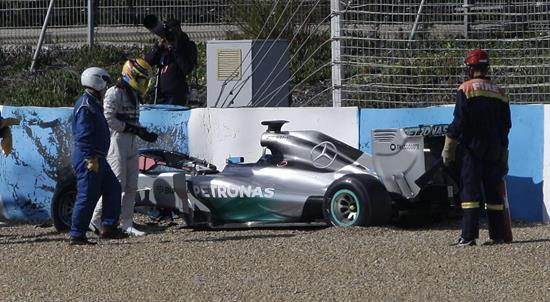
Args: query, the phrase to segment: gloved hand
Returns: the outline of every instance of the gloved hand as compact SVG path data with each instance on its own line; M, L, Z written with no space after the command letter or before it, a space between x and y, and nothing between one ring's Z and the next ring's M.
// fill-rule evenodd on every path
M99 165L98 158L93 158L89 159L85 159L86 164L86 168L91 172L95 172L97 173L99 169Z
M458 140L450 138L451 137L446 136L445 140L445 144L441 155L443 162L445 166L449 166L451 162L453 162L455 159L456 152L456 148L458 144Z
M11 131L9 127L5 127L0 130L1 132L2 142L1 140L0 146L5 157L6 157L11 153L13 148L12 141L12 136Z
M147 131L147 129L143 127L135 126L130 124L126 124L124 131L124 132L131 133L136 135L142 139L148 142L155 142L159 136L155 133Z
M15 118L3 118L0 124L0 129L14 125L19 125L20 121L19 119Z
M508 162L508 158L509 152L507 148L502 148L501 153L500 162L502 173L505 175L507 175L509 171Z
M156 142L157 138L158 138L158 134L152 132L148 132L145 128L141 128L144 129L137 134L141 139L146 141L149 142Z

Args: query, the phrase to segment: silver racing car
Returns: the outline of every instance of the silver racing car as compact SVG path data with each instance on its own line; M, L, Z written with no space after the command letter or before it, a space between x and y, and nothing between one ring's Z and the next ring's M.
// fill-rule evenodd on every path
M456 186L451 176L441 163L440 155L446 131L446 125L432 125L401 129L377 129L372 132L372 156L318 131L285 131L281 129L287 121L264 121L267 131L261 135L260 144L263 148L263 155L254 163L243 163L241 158L231 158L222 172L203 160L180 153L157 149L141 150L138 200L137 205L153 206L179 214L190 227L215 227L319 223L343 227L379 225L388 223L401 212L416 209L445 211L453 206Z

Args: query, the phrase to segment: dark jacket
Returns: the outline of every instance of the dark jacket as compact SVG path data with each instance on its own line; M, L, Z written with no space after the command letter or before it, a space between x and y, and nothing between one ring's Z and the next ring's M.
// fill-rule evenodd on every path
M456 103L454 111L454 118L448 129L447 135L451 138L459 140L463 146L470 149L479 159L498 160L503 148L508 148L508 136L511 126L511 117L508 99L504 91L488 78L476 78L465 82L458 88L456 99Z
M177 40L176 44L173 49L169 50L163 47L155 46L152 52L147 55L145 59L149 64L160 68L159 93L159 98L172 101L160 102L180 105L185 105L187 100L188 86L186 80L186 76L192 72L196 62L196 46L189 38L187 34L182 32Z
M109 149L110 141L110 134L108 125L104 115L103 107L98 102L95 97L86 92L75 102L73 114L72 131L74 141L72 157L72 163L75 167L81 160L97 157L106 157Z

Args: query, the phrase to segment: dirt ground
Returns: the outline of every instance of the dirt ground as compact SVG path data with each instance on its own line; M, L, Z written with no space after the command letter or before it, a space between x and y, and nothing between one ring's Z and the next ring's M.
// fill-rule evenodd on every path
M550 225L514 223L514 242L506 245L459 248L448 246L459 237L459 220L454 220L418 226L399 226L360 228L290 228L199 231L181 227L173 223L155 224L141 218L142 227L150 233L145 237L117 240L99 240L96 246L68 246L67 234L57 233L53 227L17 226L0 225L0 300L9 301L279 301L550 301ZM481 233L480 244L488 238L485 228Z

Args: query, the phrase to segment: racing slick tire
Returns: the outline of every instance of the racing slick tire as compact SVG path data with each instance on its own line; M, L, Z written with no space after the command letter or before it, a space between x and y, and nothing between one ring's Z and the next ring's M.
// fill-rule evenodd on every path
M69 230L71 225L73 207L76 199L76 179L70 179L66 181L59 184L54 194L51 207L51 214L53 221L54 226L57 231L61 232L65 232Z
M392 209L390 196L383 185L375 178L369 175L357 174L352 174L341 177L332 183L327 190L323 202L323 215L328 225L344 227L381 225L389 223L392 215Z

